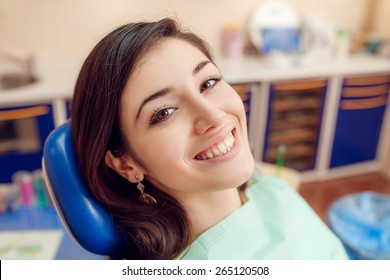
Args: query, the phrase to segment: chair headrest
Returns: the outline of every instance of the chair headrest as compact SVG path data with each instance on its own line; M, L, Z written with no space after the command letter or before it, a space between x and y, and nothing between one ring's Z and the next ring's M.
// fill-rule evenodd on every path
M115 256L119 252L123 239L121 234L115 226L109 213L105 207L91 194L86 186L78 168L75 157L69 121L53 130L46 140L43 153L43 167L48 188L54 204L65 226L75 240L87 250L93 253L102 255Z

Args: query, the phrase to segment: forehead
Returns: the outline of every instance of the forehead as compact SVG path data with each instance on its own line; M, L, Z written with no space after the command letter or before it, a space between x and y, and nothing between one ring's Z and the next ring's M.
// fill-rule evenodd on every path
M192 77L192 72L198 63L209 59L200 50L188 42L178 39L164 39L155 46L150 49L140 60L136 65L133 72L128 79L122 97L122 111L129 109L134 112L144 98L153 93L167 87L174 87L176 83L185 79Z
M161 67L172 69L185 69L193 67L195 63L199 62L199 58L203 60L207 59L206 55L201 52L198 48L186 41L178 39L173 39L163 39L148 51L141 59L137 64L134 72L132 76L136 76L145 73L143 72L148 72L148 74L155 72L161 75L163 70Z
M173 81L186 74L191 73L194 67L201 61L208 60L208 58L197 48L188 42L178 39L163 39L149 50L138 62L135 67L133 72L128 79L125 90L125 94L130 91L141 86L145 90L148 88L156 88L153 90L158 90L169 85Z

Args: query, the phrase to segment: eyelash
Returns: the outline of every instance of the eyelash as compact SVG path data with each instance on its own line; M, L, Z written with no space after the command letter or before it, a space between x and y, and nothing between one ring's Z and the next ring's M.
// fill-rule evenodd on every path
M200 91L202 93L207 90L212 88L218 84L222 79L222 77L220 76L209 76L211 77L207 77L205 81L203 82L201 86ZM211 82L209 81L214 81L215 83L209 87L205 89L202 89L204 85L208 82Z
M178 108L174 106L163 106L163 107L158 109L153 112L149 122L150 125L154 125L155 124L160 123L167 120ZM170 114L162 119L159 119L159 116L163 111L173 110Z
M149 122L150 125L152 125L163 122L170 118L174 112L180 108L173 106L162 106L164 107L158 109L153 112ZM209 76L202 84L200 90L201 93L208 90L213 88L214 87L222 80L222 76ZM165 111L169 111L167 110L173 110L170 114L162 119L159 119L160 114ZM206 88L204 88L204 85L210 81L214 81L214 84L213 84Z

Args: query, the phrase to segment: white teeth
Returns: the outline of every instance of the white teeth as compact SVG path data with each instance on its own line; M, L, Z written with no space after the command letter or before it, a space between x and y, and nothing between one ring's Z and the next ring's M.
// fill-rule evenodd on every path
M208 149L201 154L196 155L196 159L201 160L205 160L220 156L226 154L227 152L231 150L234 145L235 141L234 136L230 133L224 140Z
M222 153L215 147L212 147L211 149L214 155L218 156Z
M214 156L213 152L212 152L210 149L206 151L206 154L209 159L213 158Z
M223 143L219 143L217 146L217 147L222 154L226 153L226 147Z
M231 135L229 135L224 141L225 146L228 147L228 148L233 146L234 142L234 137Z

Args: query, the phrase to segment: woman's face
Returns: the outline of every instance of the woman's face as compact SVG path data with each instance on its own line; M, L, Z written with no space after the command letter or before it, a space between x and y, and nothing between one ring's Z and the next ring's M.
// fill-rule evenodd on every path
M215 65L199 50L187 42L176 39L165 39L144 56L127 82L121 101L121 126L133 152L140 161L138 166L145 175L146 179L157 187L178 198L182 195L227 189L241 185L251 176L254 164L248 143L245 112L242 101L236 92L224 81Z

